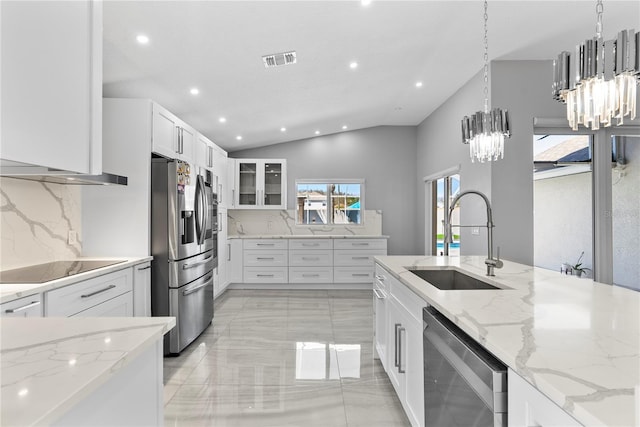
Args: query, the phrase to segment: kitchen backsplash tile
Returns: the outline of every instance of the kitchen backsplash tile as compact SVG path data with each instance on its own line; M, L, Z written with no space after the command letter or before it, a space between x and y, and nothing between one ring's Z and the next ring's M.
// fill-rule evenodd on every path
M282 235L382 235L382 210L364 210L364 223L360 225L347 225L313 226L296 225L295 218L295 210L228 210L228 236Z
M0 227L1 245L0 270L5 270L63 259L77 258L81 253L81 186L52 184L8 178L0 178L0 193L1 197L0 214ZM68 244L69 230L77 231L77 240L75 244Z

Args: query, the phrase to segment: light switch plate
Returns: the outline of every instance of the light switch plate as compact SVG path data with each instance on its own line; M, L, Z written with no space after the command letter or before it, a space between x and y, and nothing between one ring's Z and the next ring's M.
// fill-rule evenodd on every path
M477 235L481 234L479 232L479 227L473 227L471 233L473 235Z

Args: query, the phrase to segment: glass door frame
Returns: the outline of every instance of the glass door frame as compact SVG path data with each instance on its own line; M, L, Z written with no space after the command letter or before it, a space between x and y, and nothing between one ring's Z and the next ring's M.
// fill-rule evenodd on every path
M423 181L425 186L425 230L424 241L425 255L438 255L437 250L437 214L436 210L437 198L437 180L449 177L453 175L459 175L461 180L460 172L462 166L459 164L431 175L423 177ZM449 198L445 196L445 207L448 208Z
M556 119L534 118L534 129L533 134L585 134L592 135L592 178L593 204L592 208L593 228L593 280L603 283L613 284L613 228L612 211L613 207L612 192L611 159L612 137L619 136L640 135L640 125L633 124L602 128L598 130L593 130L581 127L576 131L571 130L565 119Z

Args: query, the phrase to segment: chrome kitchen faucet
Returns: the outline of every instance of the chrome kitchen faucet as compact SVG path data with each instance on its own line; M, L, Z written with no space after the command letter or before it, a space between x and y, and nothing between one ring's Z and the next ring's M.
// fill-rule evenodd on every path
M445 225L445 236L444 255L449 255L449 246L448 244L453 242L452 227L479 227L477 226L473 226L451 225L451 217L454 209L459 199L468 194L476 194L483 198L486 205L487 213L487 222L486 226L488 231L488 256L484 263L487 265L487 276L495 276L494 272L494 268L502 268L503 263L500 259L500 249L498 246L497 258L493 259L493 230L494 226L492 216L492 209L489 201L485 194L475 190L469 190L461 193L456 196L451 203Z

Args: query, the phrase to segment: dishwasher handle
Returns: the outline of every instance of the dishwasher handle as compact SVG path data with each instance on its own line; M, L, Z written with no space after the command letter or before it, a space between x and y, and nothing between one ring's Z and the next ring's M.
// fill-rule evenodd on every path
M423 311L425 346L427 341L437 350L469 385L493 412L507 412L507 367L447 318L432 307L426 307Z

